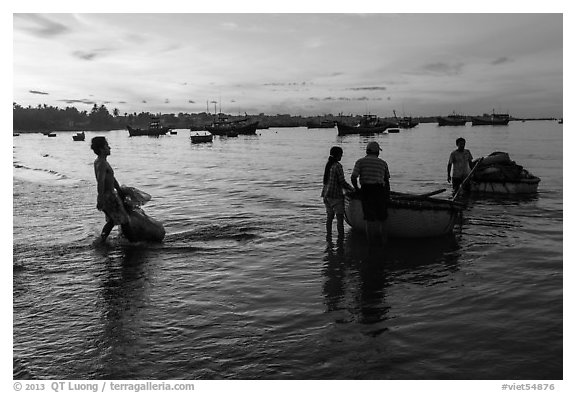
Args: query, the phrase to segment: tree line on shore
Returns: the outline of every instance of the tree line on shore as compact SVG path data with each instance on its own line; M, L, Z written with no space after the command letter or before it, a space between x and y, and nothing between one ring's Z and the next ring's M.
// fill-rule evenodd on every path
M166 114L145 112L120 114L119 109L113 109L111 114L105 105L94 105L90 111L80 111L74 107L61 108L45 105L23 107L13 102L13 130L20 132L75 131L95 131L125 129L127 125L135 127L146 128L153 119L159 119L162 125L175 129L201 129L214 120L215 115L206 112L196 113L190 113ZM330 114L326 115L305 117L286 114L268 115L262 113L257 115L249 115L251 119L258 120L260 128L275 127L299 127L327 121L338 121L344 119L348 123L354 122L360 119L363 115L350 115L346 116ZM436 122L436 116L415 118L419 123ZM244 118L246 115L224 115L231 120Z

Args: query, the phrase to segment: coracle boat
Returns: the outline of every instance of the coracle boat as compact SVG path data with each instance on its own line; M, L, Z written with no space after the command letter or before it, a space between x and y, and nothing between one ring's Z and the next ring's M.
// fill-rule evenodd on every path
M193 131L190 133L191 143L195 144L204 143L208 143L213 141L213 136L211 133L204 131L205 132L199 131Z
M522 194L532 194L536 193L541 179L528 171L521 166L510 160L508 153L502 152L495 152L480 161L477 168L472 175L470 179L470 191L478 193L501 194L513 195Z
M165 127L160 124L160 119L154 117L150 123L148 129L134 128L128 125L126 127L128 130L130 136L157 136L164 135L170 131L170 127Z
M388 208L388 217L384 223L387 236L395 238L416 238L437 237L447 235L451 233L456 222L463 209L463 205L458 202L419 195L391 192ZM365 231L366 225L363 215L362 203L358 194L350 193L345 196L345 220L354 230Z
M230 120L222 114L221 114L210 124L205 126L204 129L214 135L225 135L236 136L233 134L240 135L255 135L259 121L251 121L250 118L246 117L242 119L234 120Z
M508 125L511 117L507 114L501 114L493 112L491 115L486 113L481 116L472 117L472 126L479 125Z
M460 115L454 113L452 114L447 116L437 117L438 126L464 126L468 120L466 116Z
M74 135L72 137L74 141L84 141L85 139L85 133L83 132L79 132L81 133L77 133Z
M388 128L393 127L393 125L382 121L375 115L364 115L360 122L356 126L347 125L341 122L337 122L338 134L339 136L353 134L369 135L373 134L382 133Z

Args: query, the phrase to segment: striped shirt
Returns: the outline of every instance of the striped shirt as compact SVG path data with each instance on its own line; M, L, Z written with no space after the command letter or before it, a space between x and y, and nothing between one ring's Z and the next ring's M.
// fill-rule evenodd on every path
M348 184L345 180L344 174L342 166L339 162L335 162L330 169L328 181L323 187L321 195L322 197L326 198L343 199L344 197L342 190L344 188L349 190L353 190L353 187Z
M353 171L351 176L353 180L360 177L360 185L375 184L385 184L390 177L390 175L387 163L383 160L374 155L366 155L366 156L356 161Z

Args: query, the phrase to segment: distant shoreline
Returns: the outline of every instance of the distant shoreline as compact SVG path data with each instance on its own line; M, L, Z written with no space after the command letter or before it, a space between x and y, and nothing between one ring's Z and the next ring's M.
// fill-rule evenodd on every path
M104 132L127 129L124 127L98 127L78 125L78 126L69 128L55 127L48 127L29 129L14 128L13 133L27 134L34 133L61 132L70 132L70 133L82 131L93 132ZM308 122L314 121L320 119L317 117L304 118L300 117L293 118L300 120L297 122L291 122L281 121L275 122L273 117L266 122L266 128L272 127L275 128L291 128L306 127ZM550 117L544 118L511 118L511 121L556 121L560 119ZM438 115L433 117L414 117L413 119L421 123L436 123ZM166 125L172 129L188 129L195 128L203 129L203 127L193 127L194 125L185 126L183 125ZM394 121L393 117L381 118L386 121ZM353 121L356 117L344 117L349 121ZM333 121L337 121L337 117L334 117ZM471 118L470 115L468 120L469 122ZM323 116L321 119L325 119ZM253 117L258 118L258 116Z

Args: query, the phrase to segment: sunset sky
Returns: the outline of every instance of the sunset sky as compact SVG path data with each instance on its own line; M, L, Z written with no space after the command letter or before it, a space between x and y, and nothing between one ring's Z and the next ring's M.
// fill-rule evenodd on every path
M296 115L368 113L391 117L392 113L420 116L460 113L474 115L494 110L520 117L563 117L563 15L559 13L503 14L466 13L330 13L243 13L149 13L145 14L97 13L15 13L13 17L13 101L23 106L43 104L89 110L95 103L125 113L148 111L156 113L203 112L208 108L232 114L285 113Z

